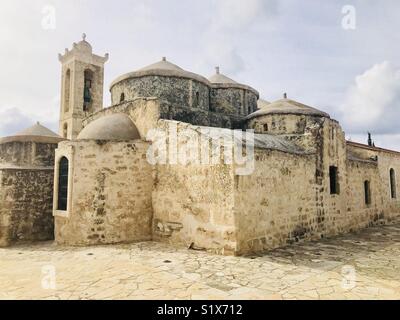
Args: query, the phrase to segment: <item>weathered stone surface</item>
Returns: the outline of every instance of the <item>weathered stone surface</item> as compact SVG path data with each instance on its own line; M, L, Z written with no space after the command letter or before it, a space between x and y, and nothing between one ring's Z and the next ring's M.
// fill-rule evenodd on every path
M52 214L53 199L54 155L54 151L57 145L56 142L52 143L39 142L40 137L31 138L27 137L20 138L16 137L10 137L0 144L0 246L7 246L18 241L34 241L49 240L54 238L54 222Z
M54 239L54 222L52 214L53 188L53 168L49 170L33 169L0 169L1 173L0 188L0 246L6 246L14 243L18 241L40 241Z
M71 205L66 213L61 215L55 209L56 242L61 244L84 245L108 243L116 243L147 240L151 240L152 209L151 205L152 175L152 167L146 162L145 154L148 145L140 140L128 142L89 140L87 141L62 142L57 150L57 159L64 154L64 150L73 149L73 156L69 156L70 170L73 191L71 195Z

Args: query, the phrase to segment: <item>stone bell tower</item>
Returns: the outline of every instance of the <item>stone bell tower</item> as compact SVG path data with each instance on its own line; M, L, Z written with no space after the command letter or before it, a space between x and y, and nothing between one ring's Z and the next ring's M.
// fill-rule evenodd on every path
M103 105L104 64L108 59L108 53L103 57L93 54L91 45L86 40L86 35L83 33L83 39L78 43L74 43L72 50L65 49L64 55L59 54L59 60L62 65L61 101L59 131L60 136L69 139L76 139L82 128L82 120L89 115L102 109Z

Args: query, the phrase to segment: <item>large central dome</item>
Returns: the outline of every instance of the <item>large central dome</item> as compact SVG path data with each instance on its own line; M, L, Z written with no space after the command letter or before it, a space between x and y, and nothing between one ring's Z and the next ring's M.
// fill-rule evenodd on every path
M133 78L138 78L148 76L156 76L173 77L182 78L193 79L206 84L209 85L209 81L205 78L198 74L187 71L176 65L170 62L164 57L163 57L161 61L151 64L147 66L136 71L125 74L119 77L113 81L110 87L112 89L113 86L122 81Z

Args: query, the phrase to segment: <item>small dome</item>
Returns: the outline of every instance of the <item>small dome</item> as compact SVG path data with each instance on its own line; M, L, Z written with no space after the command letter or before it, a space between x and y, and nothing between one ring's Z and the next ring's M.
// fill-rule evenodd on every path
M259 95L258 91L257 91L251 87L243 84L241 84L221 73L220 72L220 68L216 66L216 73L208 79L212 86L216 88L234 88L243 89L251 91L258 96L260 96Z
M38 122L36 124L30 127L15 134L14 136L35 136L54 137L61 138L61 137L52 131L47 128L43 126Z
M77 138L79 140L133 140L140 139L140 135L136 126L128 116L124 114L114 114L110 115L104 116L88 124L80 133Z
M30 127L19 132L12 136L6 137L0 139L0 143L12 141L33 141L47 143L57 143L64 139L57 134L47 128L43 126L38 122L36 124Z
M203 77L199 75L185 70L174 64L169 62L164 56L161 61L152 64L133 72L125 74L119 77L113 81L110 87L111 88L118 83L127 79L134 78L138 78L146 76L155 76L174 77L192 79L209 85L209 81Z
M303 104L293 100L287 99L282 99L265 105L259 110L249 115L246 119L249 119L265 115L276 114L286 114L305 115L323 117L330 118L329 114L312 107Z
M209 79L210 82L214 84L238 84L237 82L226 76L220 73L220 68L218 67L216 67L216 73L212 76Z

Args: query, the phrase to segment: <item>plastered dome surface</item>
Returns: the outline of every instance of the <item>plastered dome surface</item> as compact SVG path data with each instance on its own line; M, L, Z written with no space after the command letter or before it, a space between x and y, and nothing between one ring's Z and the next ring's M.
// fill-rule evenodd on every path
M110 86L111 90L114 86L122 81L133 78L139 78L147 76L153 76L176 77L181 78L192 79L204 83L208 85L209 81L205 78L197 74L187 71L176 65L168 61L163 57L161 61L152 64L133 72L128 73L121 76L114 80Z
M246 118L250 119L266 115L279 114L286 114L305 115L323 117L330 118L329 114L326 113L317 109L298 102L290 99L281 99L269 104L265 103L259 104L261 105L261 109L251 114Z
M43 126L38 122L36 124L13 135L8 137L0 138L0 143L4 143L12 141L30 141L48 143L57 143L63 140L63 138L47 128Z
M101 118L92 122L85 127L78 136L78 140L133 140L140 139L140 135L136 126L128 116L124 114L113 114Z

